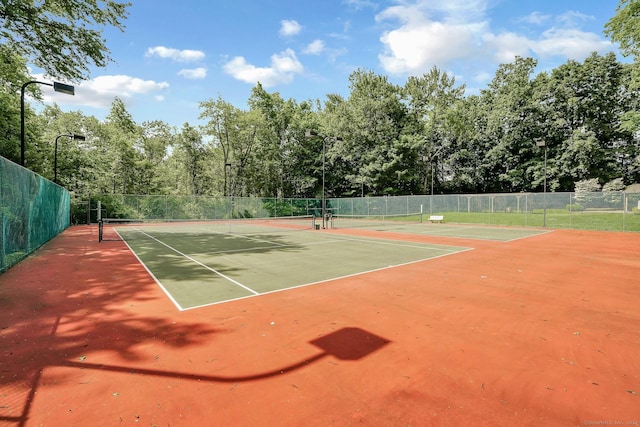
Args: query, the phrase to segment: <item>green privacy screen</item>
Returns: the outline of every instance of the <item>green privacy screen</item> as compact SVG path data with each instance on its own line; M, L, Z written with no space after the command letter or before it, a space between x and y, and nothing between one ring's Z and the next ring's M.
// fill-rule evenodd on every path
M0 238L1 242L0 251L0 272L4 271L23 259L42 245L68 227L70 223L70 195L68 191L48 180L0 156Z

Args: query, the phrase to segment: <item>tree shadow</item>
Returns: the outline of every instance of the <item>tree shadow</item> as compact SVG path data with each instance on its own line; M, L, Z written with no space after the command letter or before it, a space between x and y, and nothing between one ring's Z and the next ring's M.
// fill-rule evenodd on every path
M30 258L0 276L0 339L3 344L3 357L0 363L0 421L22 426L27 423L43 373L49 367L64 367L119 372L138 372L149 375L216 382L234 382L263 380L297 370L328 356L351 361L358 360L384 347L389 341L359 328L345 328L308 342L320 350L317 354L299 362L248 375L203 375L177 370L166 371L93 363L86 359L93 352L108 353L137 365L152 360L140 349L146 343L174 348L208 346L217 335L228 333L226 329L216 328L205 322L176 322L161 314L147 314L149 309L136 311L147 304L157 304L172 313L174 309L124 245L100 246L91 227L77 226L66 231L43 247ZM68 372L56 372L55 386L63 387L76 381L76 371L72 369Z
M26 422L34 394L43 368L62 364L67 360L78 359L90 351L110 351L127 360L139 360L143 357L135 348L142 343L153 340L169 347L197 346L209 341L213 335L225 332L204 323L176 323L159 315L132 315L137 305L159 299L156 286L124 246L104 251L95 238L89 240L94 233L89 226L72 227L45 245L29 258L0 275L0 339L3 344L3 357L0 363L0 390L9 390L0 394L0 421L14 422L22 426ZM24 408L18 411L16 397L27 385L29 394L24 396ZM1 401L10 397L11 405L5 405Z

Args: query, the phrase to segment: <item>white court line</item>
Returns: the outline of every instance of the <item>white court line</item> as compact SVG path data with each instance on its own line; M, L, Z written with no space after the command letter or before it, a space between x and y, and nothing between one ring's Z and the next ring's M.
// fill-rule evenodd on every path
M183 307L179 304L139 257L122 236L118 233L120 237L134 255L159 285L163 291L180 311L188 310L264 295L323 283L403 266L460 253L475 249L441 245L419 244L414 244L398 243L394 241L386 241L385 239L365 238L349 238L333 235L332 239L322 241L287 245L285 244L279 244L279 246L286 247L338 243L347 241L360 242L411 248L431 250L445 252L444 254L399 264L391 265L314 282L289 287L261 293L250 288L182 252L138 228L134 228L134 230L161 244L169 249L240 287L250 292L252 295L214 302L197 306L187 307ZM211 252L214 253L222 253L252 251L267 248L265 247L258 247L238 250ZM265 240L255 239L248 239L259 241L265 243L274 243ZM241 237L246 237L248 236L235 235ZM228 234L226 233L215 233L218 234Z
M129 249L129 250L135 257L148 273L155 281L165 294L173 303L180 312L186 310L176 301L172 295L163 285L153 273L139 257L135 251L131 247L118 231L114 227L114 230L116 233Z
M342 238L337 241L344 241L365 242L378 244L382 245L386 245L402 247L406 247L420 249L425 249L446 252L450 250L445 248L459 248L455 246L440 245L438 244L405 244L397 243L394 241L382 241L386 239L364 238Z
M195 263L219 276L246 290L255 295L259 295L259 292L258 292L227 276L213 268L212 268L184 253L178 250L154 237L143 231L136 229L136 230L173 251Z
M498 238L481 237L455 233L459 230L474 230L478 229L491 230L507 230L503 228L476 226L465 226L463 227L451 227L439 230L437 232L425 231L417 234L426 235L430 235L446 237L461 238L466 238L474 240L479 240L503 242L507 243L548 233L552 232L554 230L537 231L539 230L524 229L521 231L530 231L534 234L512 238L514 239L505 240Z
M464 252L474 250L474 248L462 248L464 249L454 251L433 257L425 258L408 262L369 270L332 278L284 288L266 292L256 295L245 296L227 300L219 301L192 307L186 308L183 310L188 310L207 307L224 303L241 300L258 296L272 294L315 285L357 276L399 267L418 263Z

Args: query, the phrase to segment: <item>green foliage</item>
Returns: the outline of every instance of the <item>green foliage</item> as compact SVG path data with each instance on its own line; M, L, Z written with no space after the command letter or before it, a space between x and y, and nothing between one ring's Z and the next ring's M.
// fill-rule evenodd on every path
M80 80L88 77L90 66L104 67L109 60L109 53L102 35L102 29L107 26L123 29L123 21L127 15L126 9L132 4L106 0L60 0L54 1L16 0L0 0L0 44L8 47L21 56L30 59L34 65L45 70L47 74L71 80Z
M578 204L567 204L565 208L569 211L575 212L579 212L584 210L584 208L582 205Z
M200 102L202 127L185 124L179 131L158 120L137 125L121 100L116 97L105 122L48 106L38 116L27 107L27 166L51 180L56 170L60 184L81 198L96 194L149 194L285 198L302 197L459 193L542 192L571 191L576 183L576 202L588 209L591 201L604 199L612 209L621 206L616 191L640 177L639 116L640 96L637 64L619 64L614 54L593 54L581 62L571 60L548 72L536 72L536 60L519 56L511 63L501 64L491 82L477 95L464 96L465 86L435 67L423 75L409 77L403 86L392 83L387 77L368 70L355 70L349 77L349 95L328 94L324 102L287 100L257 84L248 99L249 110L240 109L219 97ZM0 154L14 161L19 156L17 95L21 83L27 79L27 57L35 62L47 51L52 62L50 74L76 78L84 75L87 57L97 66L107 61L105 43L88 30L110 25L121 29L128 4L105 0L66 0L47 2L2 1L0 59L0 136L7 143L0 145ZM636 24L630 21L640 0L623 0L607 28L616 41L626 37L631 49ZM208 215L210 208L179 198L171 208L175 215ZM285 215L299 209L276 204L259 208L238 208L234 215L254 215L263 208ZM61 138L55 169L53 143L60 134L83 134L87 141ZM70 42L72 65L57 57L63 42ZM56 27L60 30L47 47L35 42ZM161 215L161 202L149 202L148 215ZM40 32L24 35L35 23L42 26ZM30 94L37 97L39 88L32 84ZM316 132L316 137L305 137L307 129ZM567 200L553 207L563 211ZM24 51L13 47L25 40ZM545 141L545 149L536 146L536 141Z
M621 49L625 55L631 55L637 58L640 54L640 22L637 20L640 15L640 0L619 0L615 16L610 19L605 25L605 34L610 37L612 41L620 43Z
M301 200L297 201L292 199L285 200L268 198L262 200L263 209L271 216L277 217L310 215L307 208L307 200Z

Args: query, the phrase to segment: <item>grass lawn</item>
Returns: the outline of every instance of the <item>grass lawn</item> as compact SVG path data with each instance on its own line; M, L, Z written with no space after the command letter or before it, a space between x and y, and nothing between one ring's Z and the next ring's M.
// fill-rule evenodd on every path
M612 212L588 211L572 212L561 209L546 209L546 226L552 228L564 228L611 231L631 231L640 232L640 215L632 213L623 213L619 211ZM445 221L451 223L466 223L515 226L542 227L545 222L545 213L541 208L530 212L493 212L476 212L472 213L460 212L436 212L440 215L444 215Z

